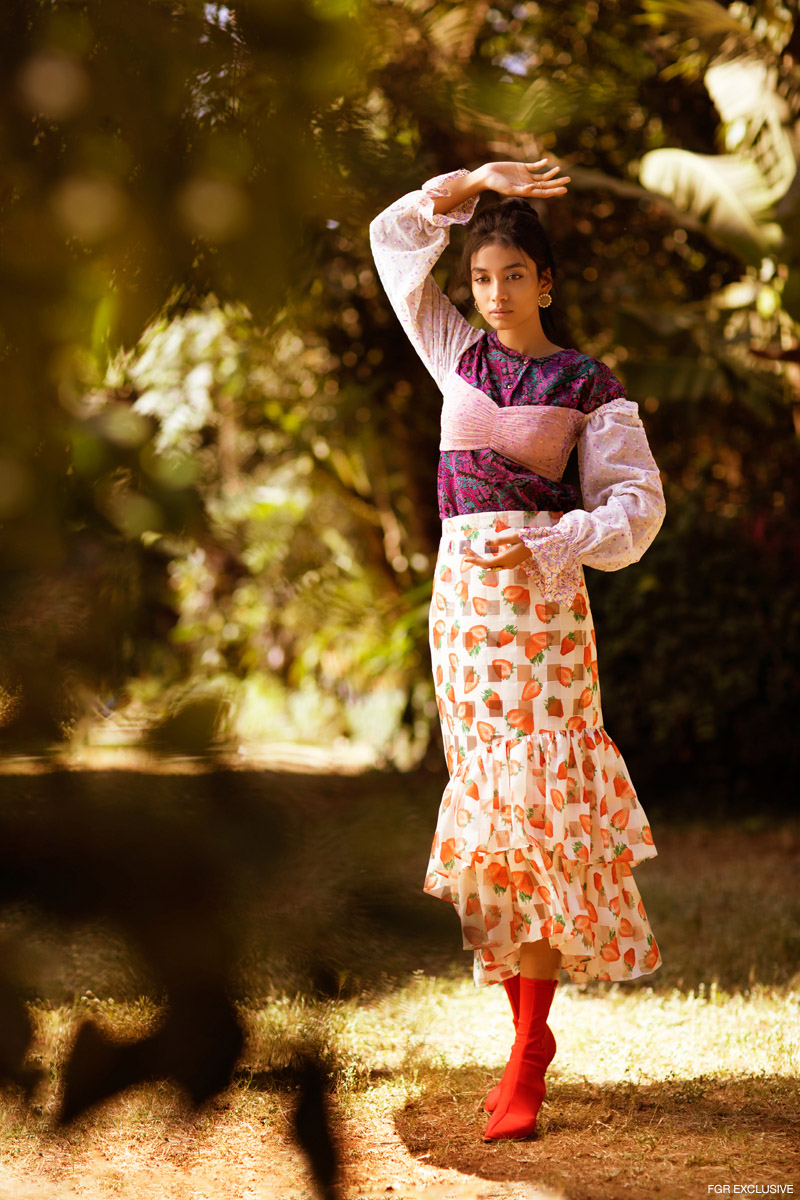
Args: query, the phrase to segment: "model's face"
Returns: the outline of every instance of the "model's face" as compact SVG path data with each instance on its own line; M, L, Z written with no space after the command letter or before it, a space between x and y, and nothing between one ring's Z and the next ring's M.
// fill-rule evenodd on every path
M495 242L484 244L473 256L471 262L471 283L476 304L483 317L496 329L509 329L526 322L535 314L540 322L538 298L541 293L549 290L551 283L550 271L544 271L540 280L536 264L522 249Z

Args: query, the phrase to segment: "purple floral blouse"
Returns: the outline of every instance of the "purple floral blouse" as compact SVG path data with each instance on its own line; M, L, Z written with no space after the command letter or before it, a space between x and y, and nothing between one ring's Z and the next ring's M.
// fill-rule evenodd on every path
M456 371L467 382L487 394L500 406L519 404L561 406L589 414L608 401L626 396L624 387L606 365L578 351L568 348L537 359L502 345L494 329L463 352ZM543 478L491 448L440 451L437 486L440 518L459 514L486 511L569 511L581 505L580 491L571 484Z

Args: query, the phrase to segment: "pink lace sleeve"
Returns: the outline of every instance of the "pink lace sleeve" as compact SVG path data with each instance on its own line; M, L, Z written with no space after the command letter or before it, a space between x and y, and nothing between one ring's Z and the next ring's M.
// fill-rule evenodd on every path
M569 511L553 526L519 530L522 542L530 548L533 556L520 565L537 580L545 599L568 604L580 585L580 565L607 571L618 570L640 559L657 534L665 515L663 488L635 402L617 398L598 408L587 420L578 441L578 459L585 508Z
M451 224L468 222L473 214L478 197L472 197L445 213L434 213L434 197L450 195L447 183L469 173L465 168L429 179L422 187L399 198L373 220L369 227L371 248L379 276L392 306L416 350L439 385L454 368L463 350L483 335L463 317L442 292L431 275L432 268L449 242Z
M519 530L520 539L532 551L532 555L520 564L525 572L533 577L545 600L569 606L582 584L580 561L577 554L575 539L570 529L561 528L563 519L551 527L535 527Z

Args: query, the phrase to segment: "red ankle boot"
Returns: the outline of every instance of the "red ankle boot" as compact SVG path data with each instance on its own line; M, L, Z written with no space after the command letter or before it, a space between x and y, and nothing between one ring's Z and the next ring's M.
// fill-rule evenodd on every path
M512 1010L514 1027L516 1031L519 1018L520 994L520 975L516 973L513 977L502 981L504 985ZM500 1095L502 1083L502 1078L500 1083L491 1090L486 1099L483 1110L490 1113L496 1108Z
M488 1121L484 1135L485 1140L516 1139L527 1137L535 1131L538 1112L546 1093L544 1075L556 1051L555 1039L547 1024L547 1018L558 981L520 978L520 1009L515 1040L501 1086L500 1096L494 1112Z

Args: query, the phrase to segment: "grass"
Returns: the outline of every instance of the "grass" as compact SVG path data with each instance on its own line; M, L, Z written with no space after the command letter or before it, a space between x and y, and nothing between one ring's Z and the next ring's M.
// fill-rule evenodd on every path
M503 1068L512 1028L504 994L500 988L476 989L470 979L419 973L406 984L366 1003L277 996L262 1004L240 1006L248 1038L237 1080L214 1104L192 1115L169 1084L137 1088L83 1117L65 1132L51 1132L48 1119L56 1100L59 1070L75 1021L89 1012L121 1037L141 1036L158 1017L158 1008L146 1000L121 1004L89 998L71 1006L30 1005L37 1034L32 1057L48 1070L33 1111L7 1090L2 1104L0 1186L23 1181L30 1197L70 1195L70 1186L90 1196L312 1196L306 1166L291 1142L292 1097L282 1074L299 1044L322 1045L331 1071L331 1105L344 1163L346 1196L411 1195L420 1187L477 1187L475 1180L543 1186L570 1197L706 1195L707 1184L746 1179L763 1183L796 1183L800 1174L800 990L755 986L746 993L729 993L715 986L660 993L647 986L612 985L596 994L564 981L556 993L551 1022L558 1044L537 1140L518 1144L483 1144L483 1099Z
M33 964L27 992L36 1034L30 1058L45 1070L32 1106L11 1088L0 1089L0 1199L13 1200L128 1197L132 1200L305 1200L314 1194L305 1162L291 1138L295 1098L286 1070L302 1046L318 1047L331 1074L330 1106L342 1162L342 1196L349 1200L437 1200L558 1197L574 1200L696 1200L715 1184L800 1185L800 898L797 887L800 823L761 814L753 821L710 828L686 819L656 833L658 857L637 869L637 881L665 960L661 970L633 984L572 983L562 975L550 1019L558 1043L536 1139L522 1143L483 1143L483 1099L502 1071L513 1028L502 988L475 989L453 912L419 892L437 800L438 780L381 775L331 781L242 773L213 810L237 816L220 844L242 847L243 940L234 991L248 1039L234 1083L210 1105L193 1113L170 1083L134 1088L60 1131L52 1126L61 1070L77 1021L89 1014L123 1039L141 1036L159 1019L159 1007L146 991L147 972L108 923L51 926L7 911L0 932L26 948ZM304 838L304 889L287 893L285 876L262 878L260 841L268 842L271 827L259 817L261 796L299 812L313 834ZM197 823L186 776L127 781L126 804L144 783L155 804L170 812L177 796L187 821ZM312 961L339 998L316 999L298 986L308 980ZM268 938L270 918L280 911L280 939ZM273 895L293 900L275 910ZM29 783L25 802L38 803Z

